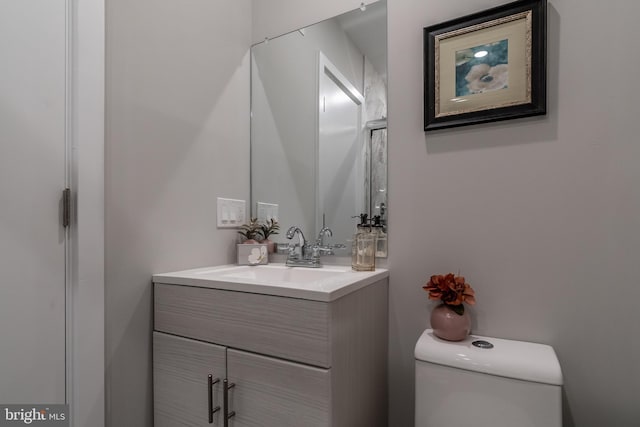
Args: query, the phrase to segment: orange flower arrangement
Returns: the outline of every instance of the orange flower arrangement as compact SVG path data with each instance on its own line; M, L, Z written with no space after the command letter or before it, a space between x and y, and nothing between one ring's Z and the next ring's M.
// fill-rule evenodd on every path
M475 292L465 280L464 276L456 276L452 273L444 275L433 275L423 288L429 295L429 299L434 300L440 300L446 305L460 315L464 314L464 303L471 305L475 305Z

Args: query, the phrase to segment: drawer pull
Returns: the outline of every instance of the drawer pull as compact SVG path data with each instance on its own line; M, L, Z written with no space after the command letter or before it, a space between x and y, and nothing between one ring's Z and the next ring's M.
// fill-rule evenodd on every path
M213 379L212 375L208 375L208 420L209 424L213 424L213 418L214 414L220 410L220 406L213 407L213 386L220 382L219 378Z
M235 411L229 412L229 400L228 391L235 387L235 383L229 383L227 379L223 379L223 389L224 421L224 427L228 427L229 425L228 420L235 416Z

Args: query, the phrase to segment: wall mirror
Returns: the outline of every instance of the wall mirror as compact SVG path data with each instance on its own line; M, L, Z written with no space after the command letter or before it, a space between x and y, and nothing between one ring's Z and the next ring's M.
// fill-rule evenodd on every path
M323 225L334 231L330 243L349 245L356 223L355 216L365 212L371 217L379 215L385 225L388 214L387 195L387 147L386 128L387 106L387 14L385 1L377 1L350 12L254 45L251 54L251 215L262 219L277 218L283 231L293 225L300 227L308 240L314 241ZM282 231L277 240L286 241ZM344 250L336 255L348 255Z

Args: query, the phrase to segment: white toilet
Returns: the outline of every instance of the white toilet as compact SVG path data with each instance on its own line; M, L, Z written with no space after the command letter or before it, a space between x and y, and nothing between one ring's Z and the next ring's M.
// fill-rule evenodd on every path
M438 339L429 328L423 332L415 347L416 370L415 427L562 427L562 404L561 391L563 380L561 369L553 348L547 345L477 336L472 335L460 342L451 342Z

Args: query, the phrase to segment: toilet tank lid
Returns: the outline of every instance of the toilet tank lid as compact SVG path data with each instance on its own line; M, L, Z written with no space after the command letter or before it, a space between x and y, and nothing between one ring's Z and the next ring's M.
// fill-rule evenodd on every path
M543 383L553 385L563 385L563 378L559 362L553 348L548 345L534 343L471 335L462 341L456 342L445 341L436 337L430 328L423 332L415 347L415 358L418 360L466 370L522 380ZM485 341L491 343L494 347L489 349L474 346L473 341Z

